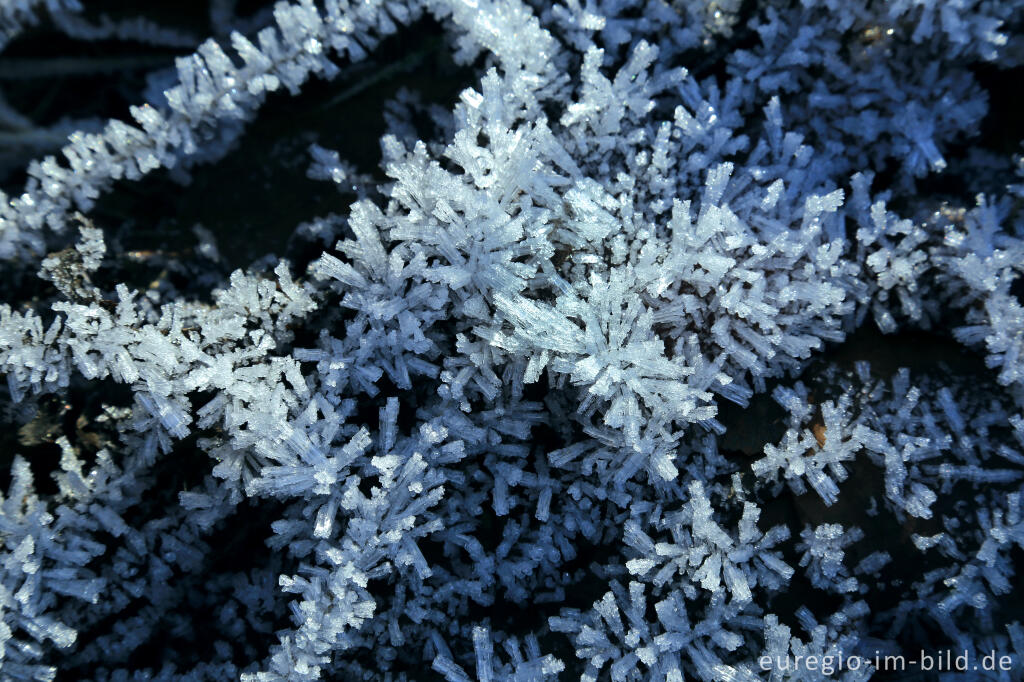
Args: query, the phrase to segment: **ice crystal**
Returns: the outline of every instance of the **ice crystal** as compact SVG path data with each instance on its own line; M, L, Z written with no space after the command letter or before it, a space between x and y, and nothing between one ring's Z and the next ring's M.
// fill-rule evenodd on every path
M8 472L0 504L0 676L5 679L480 680L821 680L825 658L864 662L836 673L842 680L867 680L882 656L953 647L976 659L995 650L1024 670L1016 559L1024 543L1024 311L1019 300L1024 256L1021 163L1003 92L1024 60L1020 1L743 3L730 0L300 0L248 6L217 0L189 20L155 8L91 8L74 1L0 2L0 47L17 56L42 40L112 51L111 60L0 59L0 172L25 170L24 188L0 196L0 407ZM225 224L177 224L158 207L205 190L199 174L221 162L283 172L261 185L245 176L247 194L301 205L280 256L233 213ZM111 119L52 118L8 80L94 68L130 72L150 57L167 61L141 84L126 74L103 75L130 105ZM466 82L442 104L415 81L448 60ZM352 154L364 132L352 112L381 121L379 168ZM251 153L262 113L292 105L264 152ZM139 246L173 224L169 244Z

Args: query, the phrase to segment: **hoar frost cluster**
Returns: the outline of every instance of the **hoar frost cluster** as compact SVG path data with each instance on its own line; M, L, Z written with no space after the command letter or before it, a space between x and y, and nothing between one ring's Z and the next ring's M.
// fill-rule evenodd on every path
M1012 656L1005 681L1024 675L1024 633L1016 566L1024 543L1024 319L1018 279L1024 266L1024 161L980 136L994 96L986 84L1024 68L1024 2L637 0L297 0L241 15L233 1L210 2L208 40L154 18L99 12L70 0L0 2L0 47L46 27L76 41L127 41L185 50L173 70L155 73L122 120L37 123L0 98L0 122L34 152L23 189L0 195L0 249L7 302L0 306L0 359L7 487L0 504L0 677L15 680L548 680L814 680L821 672L760 664L799 656L865 657L837 678L868 680L875 655L944 648ZM308 177L337 187L348 209L286 227L311 258L266 256L225 276L215 233L197 225L195 248L160 265L193 281L132 283L111 226L91 214L104 197L164 173L186 184L192 171L246 145L245 130L269 98L298 94L312 77L335 83L387 42L437 25L443 50L475 74L451 107L429 106L406 90L387 103L378 176L315 143L305 161ZM954 350L938 361L899 367L888 360L889 340L908 334ZM754 451L733 446L741 432L760 440ZM59 152L45 145L71 132ZM772 398L780 418L763 416Z

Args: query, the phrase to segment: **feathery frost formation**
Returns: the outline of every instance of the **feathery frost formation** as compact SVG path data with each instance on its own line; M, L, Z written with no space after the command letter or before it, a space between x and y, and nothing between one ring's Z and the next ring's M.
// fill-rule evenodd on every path
M825 676L866 681L879 657L946 649L1010 657L998 680L1019 680L1024 666L1017 560L1024 545L1024 318L1018 281L1024 262L1024 162L984 125L1000 78L1010 82L1024 64L1023 2L637 0L297 0L239 15L233 1L210 2L208 40L144 16L99 15L75 2L0 2L0 47L47 29L76 41L116 40L187 49L120 118L75 126L59 152L44 141L62 128L32 121L0 98L0 120L40 149L22 190L0 195L0 364L6 493L0 499L0 677L21 680L536 680L816 680ZM214 232L196 225L196 246L154 261L164 272L141 287L119 242L125 231L94 214L103 198L165 173L186 184L191 171L246 146L245 129L275 91L297 95L311 77L340 84L390 39L437 28L437 45L474 76L448 109L403 89L383 107L380 173L372 176L337 150L312 144L307 177L338 189L348 209L294 224L286 258L269 255L227 275ZM888 357L910 337L921 357Z

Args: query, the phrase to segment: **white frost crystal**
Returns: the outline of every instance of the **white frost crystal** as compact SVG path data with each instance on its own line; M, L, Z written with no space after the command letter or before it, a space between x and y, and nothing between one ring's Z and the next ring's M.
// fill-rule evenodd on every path
M231 0L210 0L208 40L149 18L160 9L103 10L61 0L0 2L0 49L56 32L64 42L123 41L176 49L118 119L38 123L0 91L0 142L40 152L21 191L0 195L0 417L8 476L0 503L0 678L9 679L421 680L433 676L455 682L821 679L825 656L866 657L837 678L867 680L875 650L896 654L928 633L972 654L1024 655L1024 632L1008 606L1021 600L1015 562L1024 543L1024 310L1019 299L1024 257L1021 164L987 124L977 142L967 141L1024 58L1021 1L744 3L732 0L298 0L240 10ZM120 193L167 191L161 168L189 194L190 172L238 151L255 172L279 166L290 182L323 181L335 212L297 216L284 258L270 253L238 269L223 225L187 224L172 249L135 247L179 216L120 216ZM332 116L299 98L288 140L247 157L247 128L267 100L296 95L318 77ZM378 102L386 89L379 174L346 156L365 131L334 111ZM468 80L442 105L411 89L446 50ZM327 206L275 181L245 187L276 205ZM93 68L66 58L55 69Z

